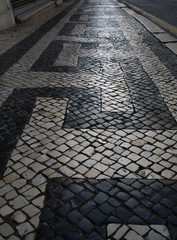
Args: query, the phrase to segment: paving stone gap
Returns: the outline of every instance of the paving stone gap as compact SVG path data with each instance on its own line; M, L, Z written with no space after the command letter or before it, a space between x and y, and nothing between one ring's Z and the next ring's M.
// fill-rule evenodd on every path
M0 41L5 50L1 49L0 62L0 166L0 239L17 240L57 240L61 239L74 240L111 239L132 240L177 239L177 144L176 125L177 113L176 109L177 101L176 87L177 81L177 56L155 37L165 32L154 24L155 36L149 30L149 26L141 24L141 19L130 15L130 10L116 0L78 0L66 2L58 8L52 8L22 24L0 34Z

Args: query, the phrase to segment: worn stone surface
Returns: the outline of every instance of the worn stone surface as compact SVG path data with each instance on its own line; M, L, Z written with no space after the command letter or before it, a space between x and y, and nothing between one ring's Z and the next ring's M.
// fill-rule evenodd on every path
M177 239L176 222L176 178L177 171L176 162L177 152L176 121L177 117L176 108L177 99L176 88L177 70L176 72L177 57L148 31L145 27L164 36L163 31L140 16L131 17L123 5L113 0L86 1L82 0L63 4L62 8L52 9L23 24L3 32L0 36L1 47L0 52L0 78L1 82L0 93L0 178L0 229L0 238L19 239L35 239L37 229L38 239L53 239L57 236L63 239L82 239L83 234L89 239L104 239L121 236L125 239L149 239L156 238Z

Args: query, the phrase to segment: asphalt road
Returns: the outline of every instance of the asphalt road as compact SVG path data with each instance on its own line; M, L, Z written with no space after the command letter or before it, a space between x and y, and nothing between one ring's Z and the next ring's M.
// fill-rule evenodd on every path
M174 26L177 27L177 0L138 0L126 0L126 2L130 3L151 14Z

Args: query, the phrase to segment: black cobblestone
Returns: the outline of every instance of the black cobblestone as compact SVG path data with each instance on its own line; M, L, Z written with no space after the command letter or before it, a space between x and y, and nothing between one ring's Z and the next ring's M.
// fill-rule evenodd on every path
M152 182L151 180L133 180L135 181L127 180L93 180L81 179L81 182L77 179L70 179L70 184L68 185L68 178L62 178L62 181L58 181L58 177L50 180L50 182L47 187L45 206L41 214L39 227L37 233L36 239L40 239L40 236L44 237L44 232L51 228L51 232L56 237L60 237L64 239L69 239L72 233L75 239L88 239L94 235L101 239L106 239L106 226L110 223L133 224L147 225L152 224L161 224L170 226L171 239L175 240L176 232L175 227L177 224L177 220L176 213L177 203L175 199L172 201L167 191L158 193L160 197L157 201L150 205L153 196L157 195L156 190L151 188ZM72 192L72 186L73 189L82 188L84 192L90 192L92 196L91 200L84 199L77 205L73 205L73 199L78 198L77 193L71 198L63 202L63 206L56 211L55 208L51 208L50 204L49 204L51 197L57 200L62 198L62 192L58 195L56 184L62 187L63 191L66 191L65 184ZM122 181L134 190L130 192L137 192L135 186L139 185L143 189L148 189L145 194L140 198L135 195L136 199L126 193L125 196L118 187L121 182ZM175 183L175 181L160 180L160 182L155 180L156 186L163 184L170 189ZM110 190L106 193L100 189L95 188L94 186L100 186L104 183L108 186ZM166 206L161 203L161 199L166 192L165 200L172 203ZM46 211L49 207L52 218L44 218ZM110 191L117 188L118 193L113 198ZM177 197L177 191L174 191L173 195ZM70 232L64 230L70 229ZM55 188L51 188L53 184ZM52 196L50 193L52 190Z

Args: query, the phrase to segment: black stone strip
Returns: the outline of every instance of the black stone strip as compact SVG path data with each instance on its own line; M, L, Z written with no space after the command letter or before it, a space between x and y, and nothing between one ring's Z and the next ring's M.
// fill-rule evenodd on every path
M102 180L88 179L54 178L47 184L46 193L45 205L40 216L40 221L36 236L36 240L61 239L70 239L85 240L98 239L100 240L107 239L106 232L107 225L111 223L143 225L159 224L166 225L170 233L170 239L177 240L177 181L162 180L120 179L106 179Z
M158 89L154 83L148 75L144 70L142 65L138 59L139 58L130 58L120 62L123 72L125 76L125 80L127 83L132 101L133 107L134 105L135 112L139 112L154 113L154 115L157 115L159 119L168 118L169 118L173 121L175 120L174 119L171 114L166 105Z
M129 23L134 29L141 38L150 48L153 52L167 68L176 79L177 77L177 58L176 54L175 54L162 43L148 31L147 30L141 23L131 16L126 12L124 10L120 9L121 13L126 19Z
M81 49L98 49L99 47L99 43L97 42L82 42L81 45Z
M74 21L78 22L79 21L80 23L80 17L84 15L82 14L75 14L71 16L69 21L73 21L76 22ZM85 22L84 20L83 22Z
M28 51L49 31L67 14L68 14L71 9L76 5L79 0L75 0L72 4L67 7L59 14L46 22L40 26L37 30L21 41L12 47L0 56L0 76L1 76Z
M70 34L73 30L76 25L75 23L66 23L63 28L62 28L58 34L59 35L67 35L65 36L69 35L70 35ZM76 35L77 37L77 34Z
M37 60L33 65L30 70L33 71L39 71L40 68L40 71L44 71L45 72L52 68L54 70L56 68L59 70L57 71L65 70L61 67L53 66L60 52L62 51L63 47L63 41L52 41L49 45L43 52Z

